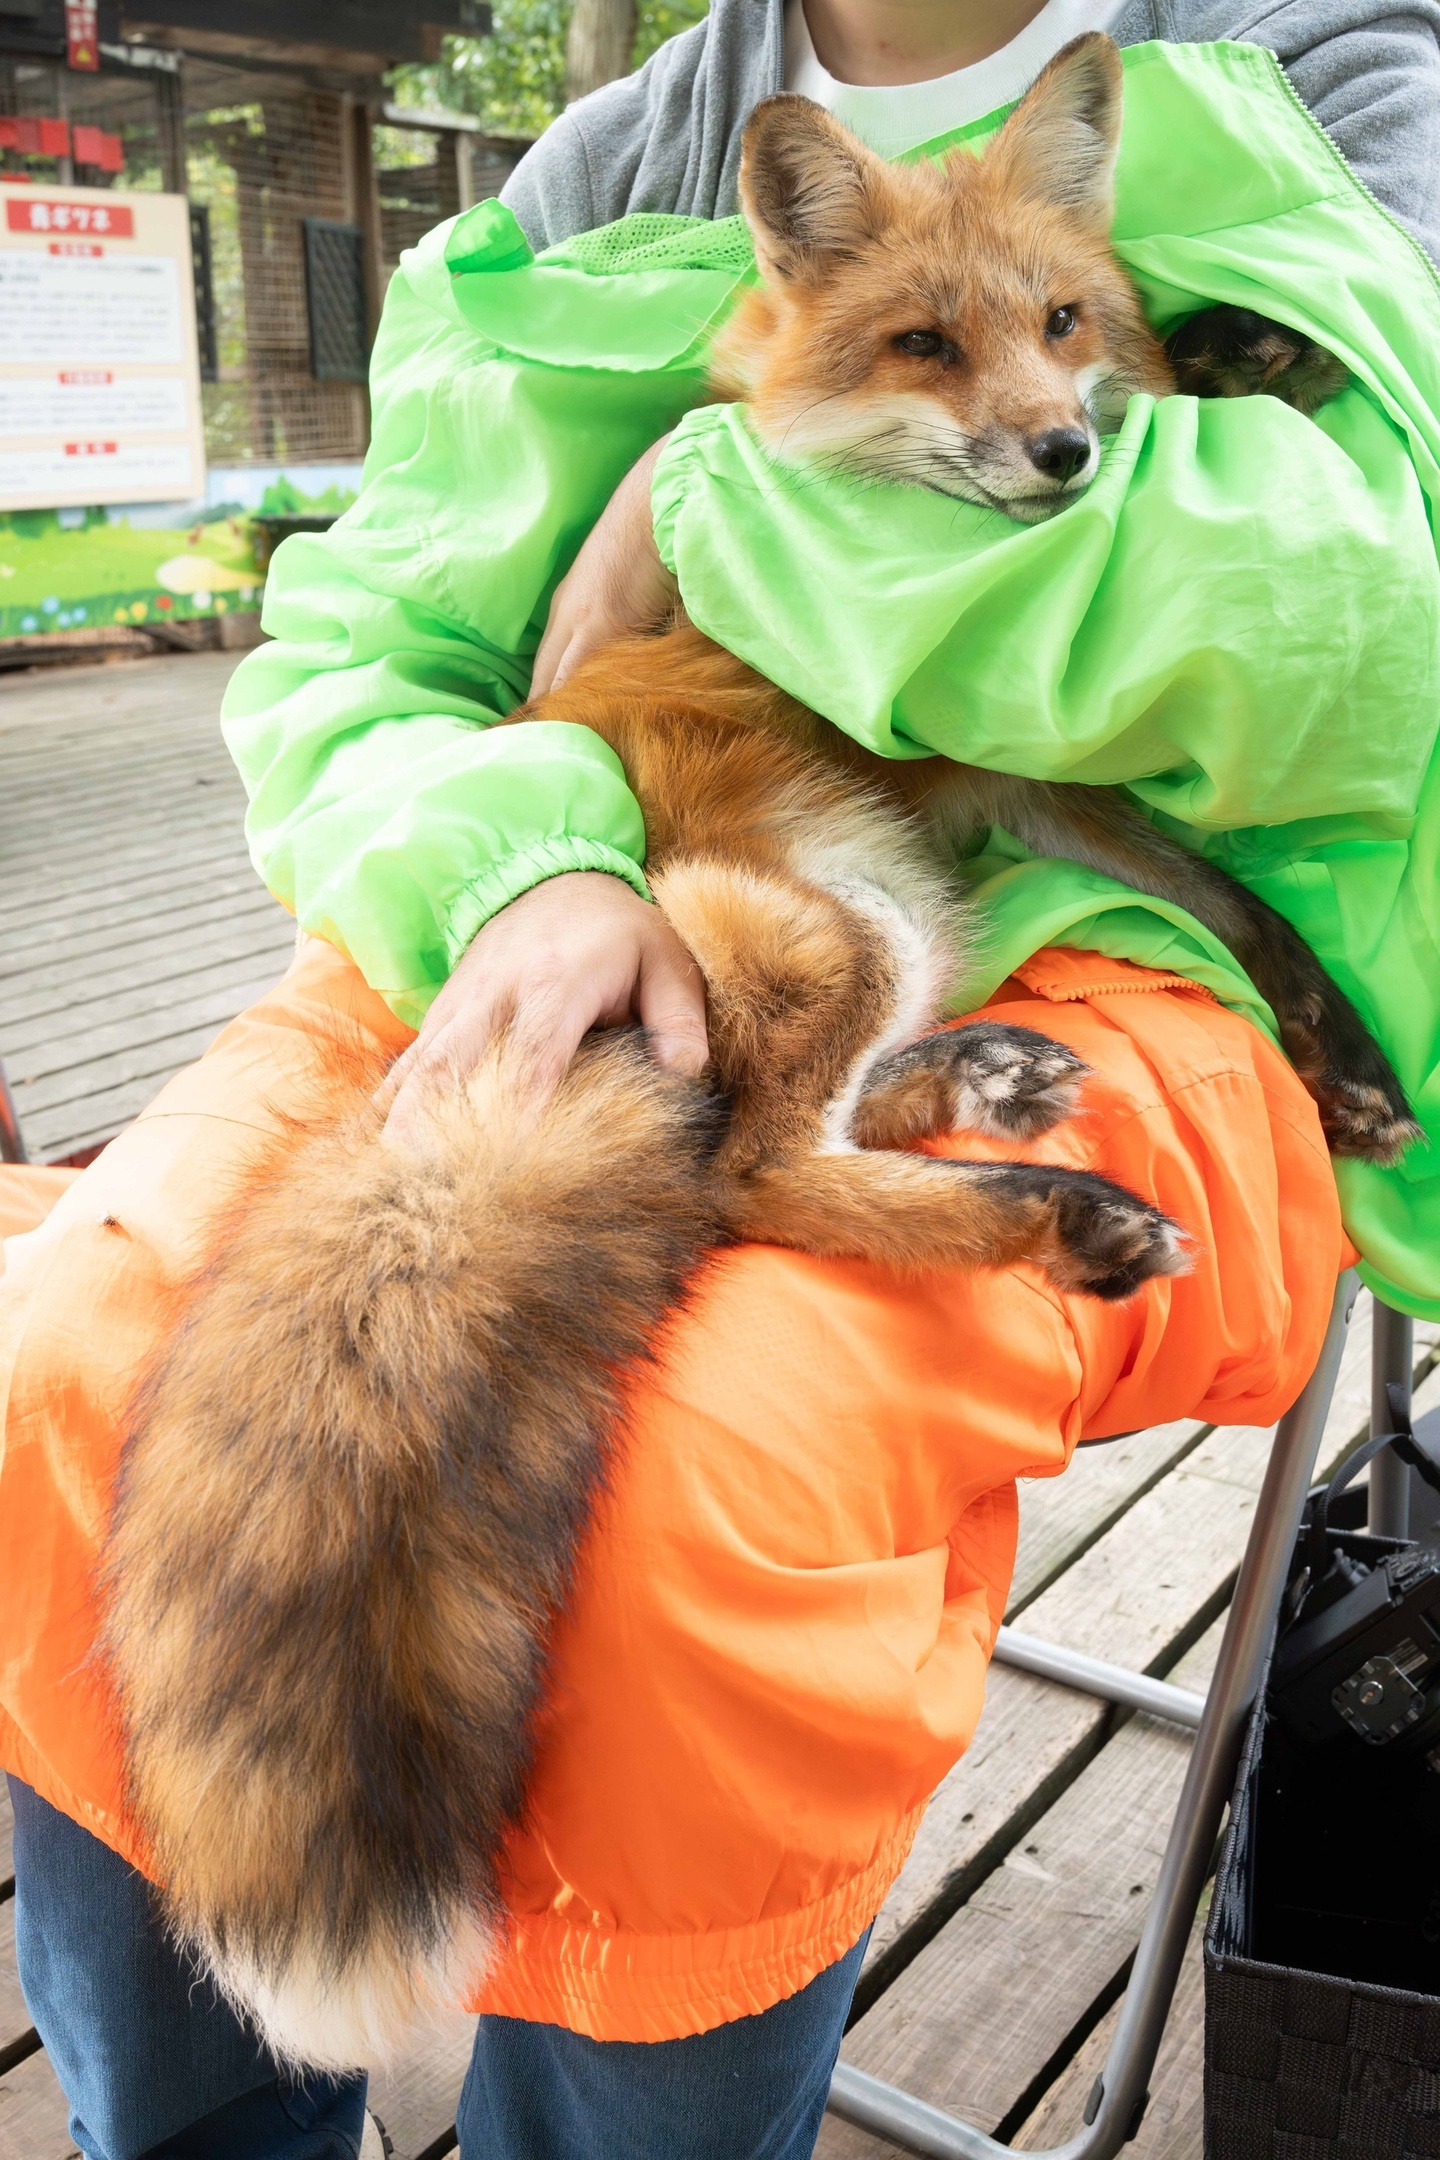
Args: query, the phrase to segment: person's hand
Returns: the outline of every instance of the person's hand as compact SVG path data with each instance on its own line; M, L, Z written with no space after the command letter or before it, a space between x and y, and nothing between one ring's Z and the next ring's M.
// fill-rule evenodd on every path
M530 694L533 699L558 686L589 653L614 638L656 628L665 621L678 595L677 582L661 561L654 537L651 504L651 476L668 435L647 450L621 482L553 596L546 627L535 661Z
M695 1076L708 1059L704 979L691 954L657 907L642 900L618 875L578 871L549 879L513 901L482 928L437 996L416 1039L393 1066L380 1099L390 1101L384 1134L403 1146L424 1127L427 1097L436 1084L454 1086L470 1075L500 1031L507 1030L521 1070L538 1101L554 1090L588 1029L637 1020L647 1029L652 1053L661 1065Z

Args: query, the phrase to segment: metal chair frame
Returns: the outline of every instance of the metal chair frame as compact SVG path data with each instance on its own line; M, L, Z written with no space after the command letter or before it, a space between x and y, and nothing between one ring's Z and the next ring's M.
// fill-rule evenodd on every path
M1295 1405L1278 1423L1209 1692L1204 1697L1002 1627L995 1656L1024 1670L1196 1729L1196 1739L1106 2063L1088 2102L1083 2128L1065 2144L1030 2156L1030 2160L1110 2160L1137 2134L1148 2100L1148 2086L1233 1781L1330 1409L1358 1278L1347 1271L1337 1285L1327 1332L1315 1369ZM928 2160L1002 2160L1013 2151L977 2127L841 2061L834 2071L827 2106L835 2115ZM1376 1301L1372 1355L1372 1430L1392 1430L1386 1382L1398 1382L1409 1401L1413 1370L1413 1323ZM1369 1527L1377 1533L1404 1536L1408 1529L1410 1471L1387 1448L1370 1467Z
M6 1078L3 1061L0 1061L0 1163L21 1165L28 1164L28 1157L12 1095Z

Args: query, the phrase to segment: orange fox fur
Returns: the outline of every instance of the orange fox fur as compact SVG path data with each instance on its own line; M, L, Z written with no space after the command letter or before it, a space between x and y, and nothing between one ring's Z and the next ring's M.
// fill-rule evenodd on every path
M953 842L987 819L1177 899L1220 929L1267 987L1341 1140L1392 1146L1403 1107L1357 1054L1306 948L1229 880L1170 848L1114 795L875 759L687 627L601 652L555 693L511 717L581 721L615 746L644 810L653 893L701 964L708 985L714 1080L692 1083L658 1073L633 1033L593 1038L543 1112L511 1085L503 1041L468 1083L434 1100L427 1146L404 1156L381 1140L370 1075L354 1075L344 1107L288 1134L239 1199L135 1408L107 1553L108 1651L125 1721L132 1812L151 1846L173 1925L283 2057L338 2068L377 2059L427 2004L454 2000L479 1970L498 1911L495 1854L521 1803L547 1639L615 1424L620 1374L644 1352L709 1246L733 1234L913 1267L1036 1260L1059 1284L1113 1298L1183 1264L1183 1239L1159 1213L1102 1179L1057 1169L930 1159L909 1143L955 1126L1025 1136L1068 1114L1083 1068L1052 1040L995 1024L929 1034L962 962L966 920L953 883ZM802 99L769 100L749 124L742 189L765 281L730 326L717 366L778 456L822 457L1039 515L1086 483L1104 401L1169 375L1105 241L1119 67L1108 39L1090 37L1053 61L984 158L892 171Z

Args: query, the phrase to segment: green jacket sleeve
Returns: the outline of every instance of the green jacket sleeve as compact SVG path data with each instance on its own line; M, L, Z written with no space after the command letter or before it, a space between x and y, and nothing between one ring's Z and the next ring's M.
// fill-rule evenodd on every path
M272 639L237 670L225 703L224 730L251 797L247 833L259 872L302 924L346 952L400 1017L414 1026L476 931L492 913L535 883L566 870L618 873L643 894L644 823L614 752L587 728L557 723L494 728L523 698L552 589L620 476L697 392L696 325L660 326L636 361L617 351L606 366L603 311L579 309L585 350L568 350L556 332L575 271L528 278L531 256L510 214L491 202L428 237L393 278L372 370L373 438L359 503L326 535L293 537L275 553L263 619Z
M1214 299L1262 309L1310 333L1351 367L1354 383L1312 423L1272 400L1135 399L1090 491L1049 523L1032 527L936 494L790 471L767 460L735 407L691 413L655 472L656 538L698 625L883 756L933 753L1033 777L1133 785L1155 808L1208 831L1352 814L1410 822L1434 742L1440 599L1433 528L1440 496L1440 287L1419 247L1365 191L1266 51L1239 45L1134 47L1125 53L1126 107L1116 178L1115 242L1159 330ZM983 139L996 115L928 148Z
M810 482L768 461L737 407L690 414L665 450L654 483L657 540L696 625L882 756L937 752L956 760L1048 780L1132 784L1155 808L1212 830L1356 811L1409 817L1434 743L1433 689L1440 677L1440 579L1422 491L1403 442L1366 390L1352 386L1313 424L1271 400L1135 399L1090 491L1046 525L1023 527L977 506L894 486Z

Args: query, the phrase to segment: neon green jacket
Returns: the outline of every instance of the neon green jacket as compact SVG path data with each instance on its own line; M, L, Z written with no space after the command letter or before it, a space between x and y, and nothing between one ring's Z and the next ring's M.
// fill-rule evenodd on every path
M412 1024L488 915L540 879L573 868L613 870L643 892L644 824L613 752L586 729L557 723L485 732L522 698L551 593L613 487L640 451L679 420L655 478L656 535L698 625L882 755L943 754L1037 777L1127 783L1177 837L1219 859L1294 921L1373 1024L1433 1137L1440 1142L1440 569L1432 524L1440 487L1440 281L1415 242L1368 196L1262 48L1227 44L1130 48L1115 240L1160 328L1211 299L1254 305L1310 332L1350 365L1354 383L1312 423L1274 401L1135 400L1090 492L1049 524L1031 528L920 490L790 478L766 462L737 407L697 407L709 334L752 269L743 225L643 215L533 257L509 211L487 202L427 236L392 280L373 366L374 436L359 504L327 535L288 540L271 567L263 647L233 677L224 727L252 798L248 828L256 866L305 927L337 944ZM1189 917L1069 864L1033 860L998 831L974 870L990 924L968 1004L1043 944L1067 942L1186 972L1267 1027L1272 1018L1230 956ZM1338 1164L1347 1221L1375 1287L1420 1315L1440 1318L1440 1148L1416 1148L1397 1170ZM985 134L999 116L928 148Z

